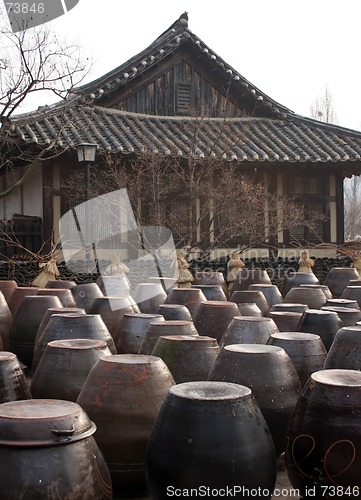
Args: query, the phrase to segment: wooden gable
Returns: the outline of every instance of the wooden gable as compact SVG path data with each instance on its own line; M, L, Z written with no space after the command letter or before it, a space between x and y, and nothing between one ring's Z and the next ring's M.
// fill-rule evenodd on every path
M187 45L183 45L178 51L173 53L166 61L162 61L161 65L151 68L137 78L133 79L131 85L119 88L114 93L105 95L97 104L104 107L148 115L171 116L233 117L260 116L270 116L263 107L261 114L258 110L259 106L246 90L242 93L231 78L223 71L217 70L194 53L191 46L187 52Z

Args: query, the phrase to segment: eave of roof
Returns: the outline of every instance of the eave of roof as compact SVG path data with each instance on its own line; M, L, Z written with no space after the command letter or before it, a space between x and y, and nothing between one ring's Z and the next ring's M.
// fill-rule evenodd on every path
M61 115L58 109L33 114L26 120L13 118L12 130L14 139L18 138L27 143L35 143L42 147L53 143L60 146L73 148L81 142L91 142L97 144L100 151L118 153L126 155L150 151L173 156L203 158L212 157L229 161L248 162L313 163L358 162L357 170L361 170L361 133L341 127L327 124L293 114L286 119L278 120L262 118L208 118L174 117L145 115L100 107L80 105L63 107Z

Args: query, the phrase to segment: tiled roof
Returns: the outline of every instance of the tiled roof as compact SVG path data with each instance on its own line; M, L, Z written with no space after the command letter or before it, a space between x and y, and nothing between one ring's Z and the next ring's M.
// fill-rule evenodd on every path
M147 150L155 151L167 155L187 157L191 154L200 158L211 156L231 161L250 162L359 162L357 169L361 169L361 134L351 130L294 115L282 120L259 118L210 118L172 117L144 115L99 107L81 106L64 108L61 115L58 110L49 110L29 115L27 120L13 118L12 134L26 142L45 146L54 141L57 145L74 147L81 142L96 143L100 151L120 152L126 155Z
M37 144L43 148L54 142L56 146L73 148L81 142L97 143L99 150L129 155L146 150L157 151L162 154L176 156L203 158L210 156L231 161L293 164L302 163L334 164L341 162L343 172L348 175L361 173L361 133L351 130L300 116L268 97L228 65L188 29L187 21L182 16L146 49L125 63L95 81L77 88L72 97L58 104L42 107L34 112L11 117L8 127L8 136L11 140ZM229 75L243 92L247 91L251 97L267 109L266 117L234 118L200 118L173 116L160 116L144 115L102 107L103 100L107 94L116 91L168 56L183 43L188 44L212 65Z

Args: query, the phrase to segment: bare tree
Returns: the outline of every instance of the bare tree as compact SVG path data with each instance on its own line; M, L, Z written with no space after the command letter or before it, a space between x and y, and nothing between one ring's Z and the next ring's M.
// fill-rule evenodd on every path
M354 176L350 179L345 179L344 184L344 214L345 236L345 240L348 240L357 238L361 238L361 176Z
M19 147L16 140L13 140L14 126L11 121L12 116L22 111L32 97L38 94L40 98L49 98L49 94L60 100L65 100L71 95L73 88L81 82L90 69L90 61L83 58L79 45L75 43L62 41L50 28L48 24L15 33L11 31L4 9L0 7L0 153L2 170L12 168L16 162L26 162L30 167L34 160L43 158L49 154L56 154L54 147L57 141L57 137L44 149L33 147Z
M322 96L318 96L313 102L310 107L311 117L324 122L329 123L337 124L338 120L336 112L334 108L333 102L333 98L330 90L326 84L324 93Z

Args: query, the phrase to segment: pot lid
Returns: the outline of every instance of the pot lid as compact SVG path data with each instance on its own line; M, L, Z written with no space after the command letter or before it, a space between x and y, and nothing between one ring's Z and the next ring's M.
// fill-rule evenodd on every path
M91 435L95 432L96 428L95 424L91 421L83 409L76 403L62 400L44 399L33 399L29 400L21 400L0 404L0 445L13 446L50 446L69 443L83 439Z

